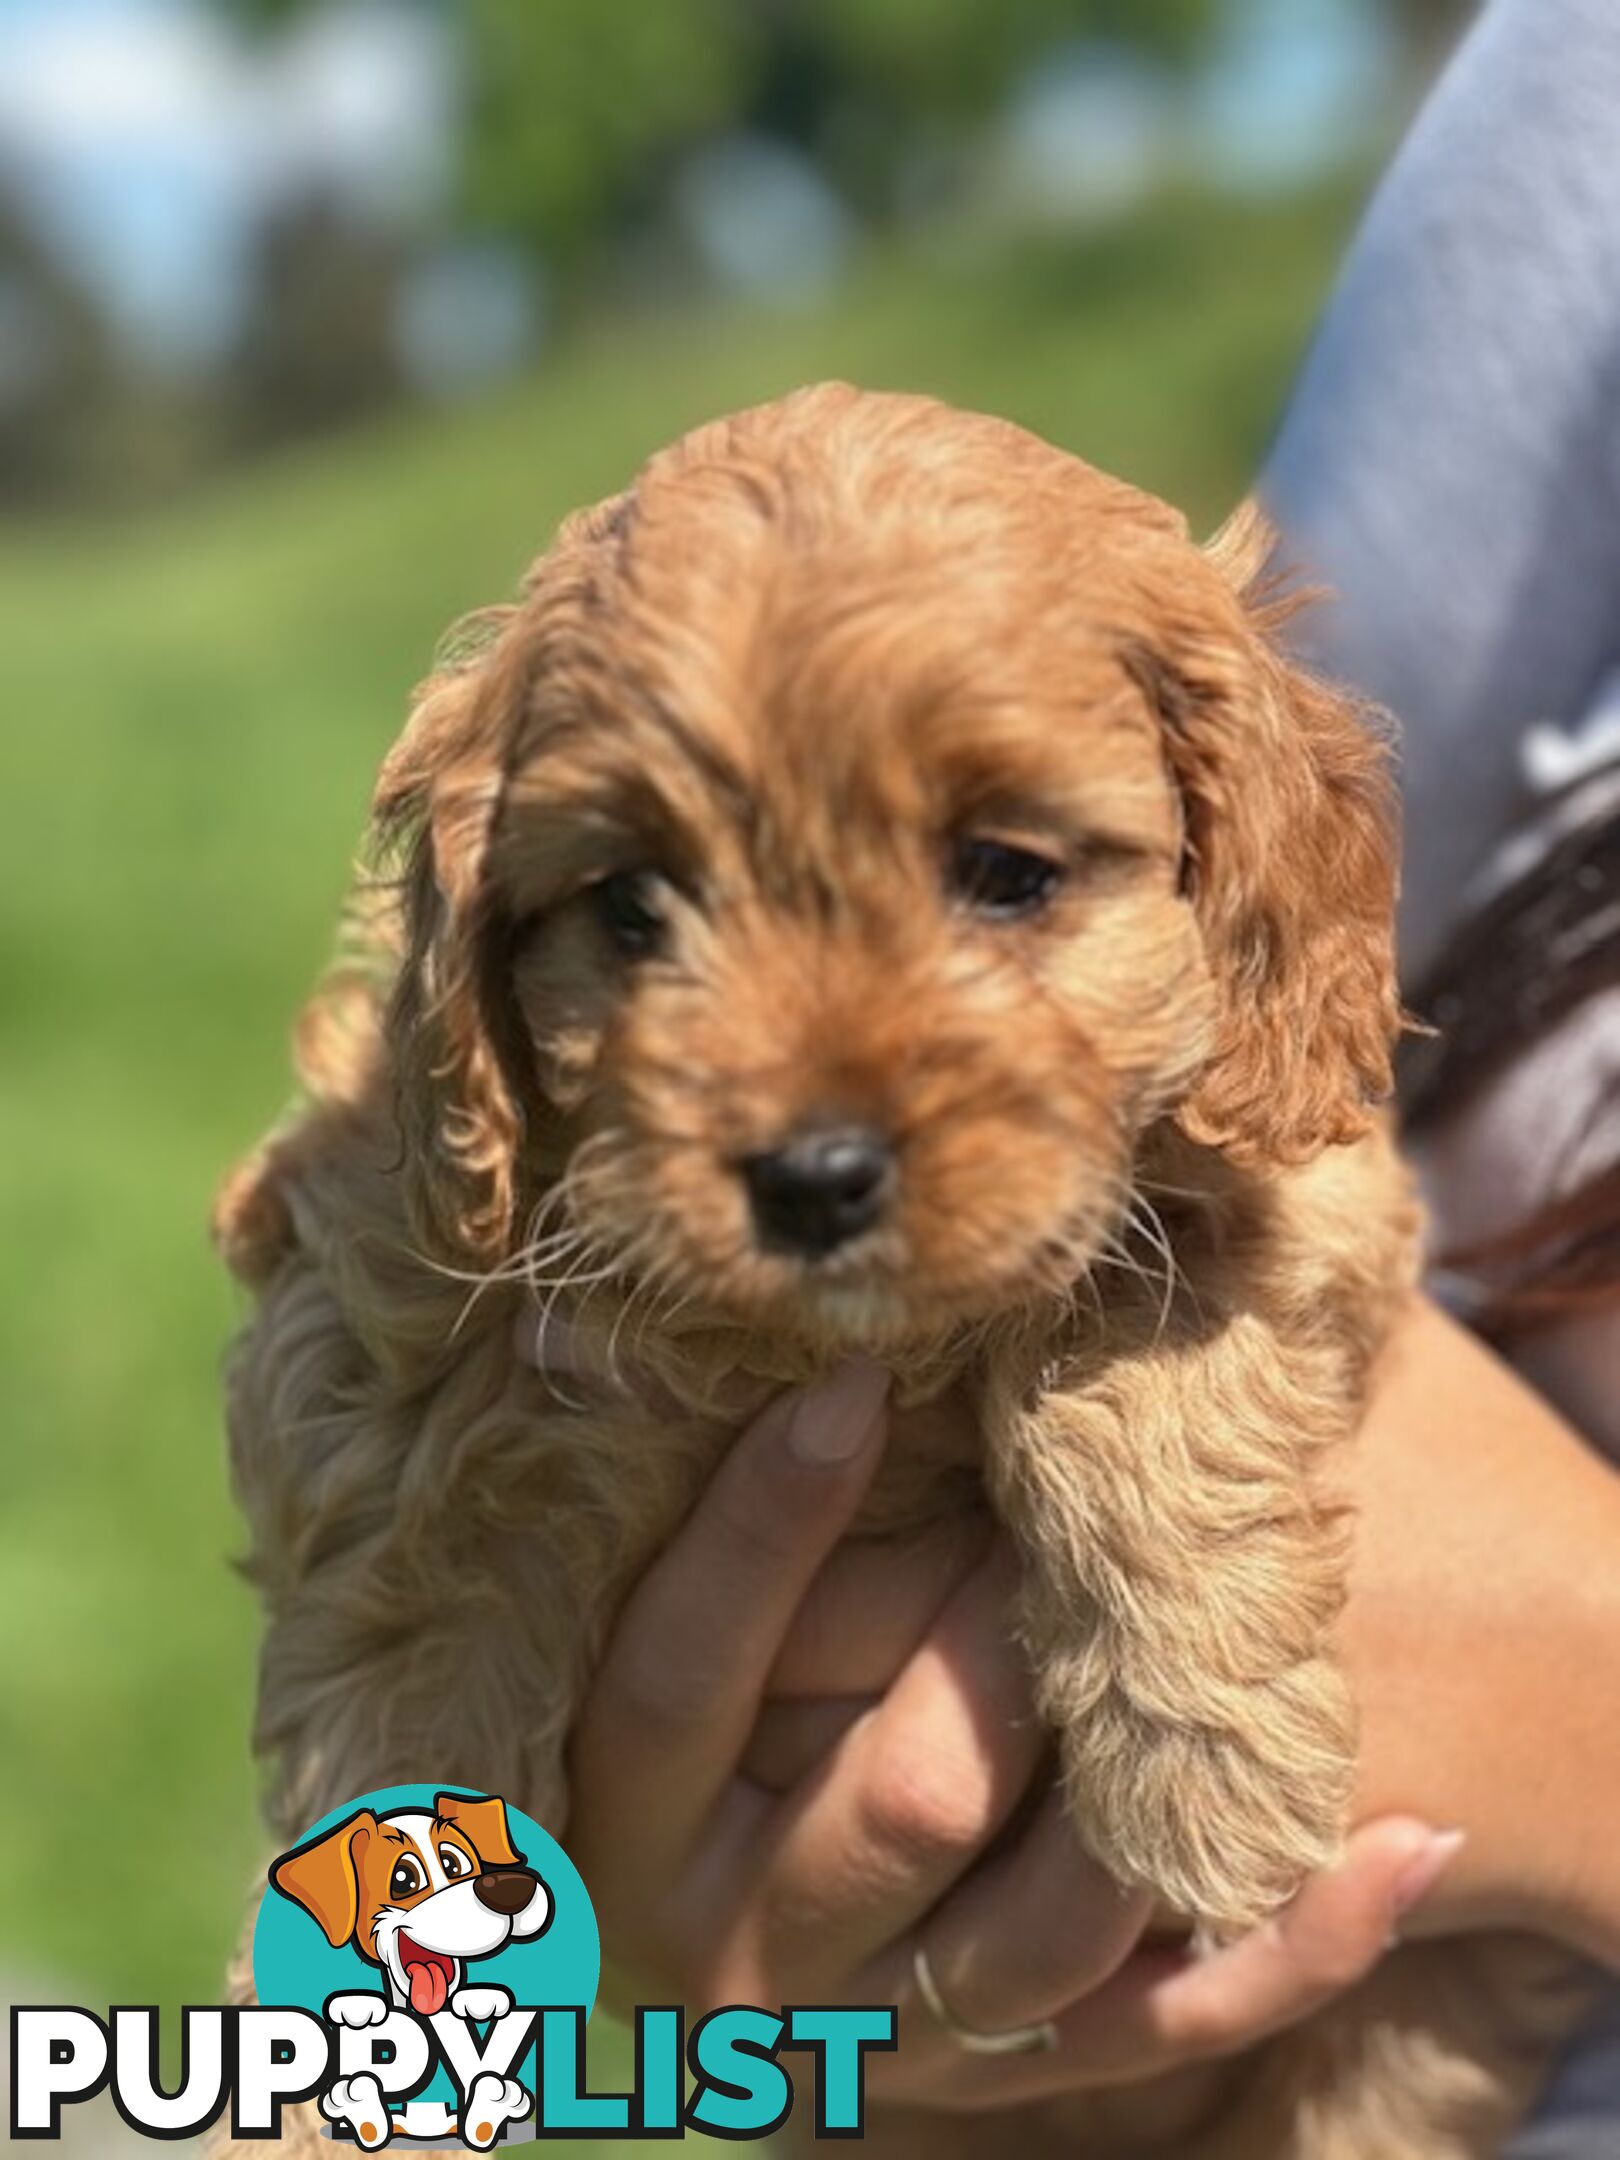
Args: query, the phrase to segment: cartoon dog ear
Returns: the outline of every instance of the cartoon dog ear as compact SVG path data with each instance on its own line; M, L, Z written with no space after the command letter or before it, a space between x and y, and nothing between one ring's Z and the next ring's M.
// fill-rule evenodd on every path
M1192 610L1183 598L1126 657L1163 725L1166 758L1185 806L1186 877L1221 1000L1212 1057L1177 1117L1192 1138L1248 1161L1298 1162L1366 1130L1369 1105L1390 1092L1392 1047L1402 1025L1394 974L1393 923L1398 857L1394 792L1378 715L1346 691L1317 680L1282 653L1275 633L1308 596L1286 594L1268 572L1272 536L1258 510L1245 505L1212 541L1206 553L1221 582Z
M279 1892L301 1906L315 1919L334 1948L352 1939L359 1919L359 1862L378 1826L373 1812L364 1809L317 1840L280 1856L270 1867L270 1882Z
M504 1801L497 1797L474 1799L441 1792L434 1800L436 1813L463 1831L486 1867L511 1868L522 1865L523 1856L512 1846Z

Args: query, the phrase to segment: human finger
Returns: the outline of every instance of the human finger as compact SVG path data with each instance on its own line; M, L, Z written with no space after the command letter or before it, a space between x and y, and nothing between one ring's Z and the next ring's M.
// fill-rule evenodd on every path
M689 1847L717 1797L734 1775L782 1639L816 1569L851 1522L881 1452L887 1374L862 1360L842 1367L815 1388L774 1402L735 1443L687 1519L633 1592L615 1628L575 1732L572 1767L582 1833L604 1854L636 1853L645 1869L667 1871Z

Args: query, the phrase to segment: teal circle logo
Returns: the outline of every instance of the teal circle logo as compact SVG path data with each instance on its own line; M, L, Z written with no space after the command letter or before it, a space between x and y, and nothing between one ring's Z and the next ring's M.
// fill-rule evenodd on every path
M260 2004L293 2007L357 2028L404 2010L427 2022L459 2016L476 2031L507 2009L577 2009L589 2017L600 1977L600 1936L588 1892L566 1853L536 1821L495 1794L440 1784L408 1784L375 1789L324 1815L272 1863L255 1927L252 1963ZM456 2099L455 2085L441 2063L426 2086L389 2112L407 2134L439 2130ZM533 2089L533 2050L512 2073Z

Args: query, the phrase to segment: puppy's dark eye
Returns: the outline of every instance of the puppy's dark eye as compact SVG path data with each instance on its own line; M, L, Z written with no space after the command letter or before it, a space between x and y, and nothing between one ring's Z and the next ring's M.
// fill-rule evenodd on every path
M667 927L660 906L660 881L651 871L625 870L610 875L589 888L588 899L602 929L617 950L627 958L644 958L660 949Z
M438 1848L438 1857L448 1880L453 1881L472 1872L471 1864L467 1857L459 1848L442 1843Z
M412 1895L423 1887L425 1878L415 1859L403 1858L395 1864L390 1877L389 1890L391 1897L402 1898Z
M951 891L959 899L982 914L1000 920L1017 920L1036 914L1050 902L1063 879L1063 866L1052 858L1022 847L991 839L967 837L954 843L948 874Z

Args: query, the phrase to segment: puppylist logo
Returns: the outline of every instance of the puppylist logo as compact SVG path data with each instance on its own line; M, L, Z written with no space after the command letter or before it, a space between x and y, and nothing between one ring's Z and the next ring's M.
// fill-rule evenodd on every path
M374 1791L327 1815L271 1864L253 1938L255 2006L183 2010L179 2083L171 2092L160 2083L157 2011L116 2007L104 2019L76 2006L23 2006L12 2009L11 2137L58 2139L65 2111L105 2090L131 2130L168 2141L198 2135L227 2112L233 2138L276 2138L284 2106L314 2100L331 2139L367 2150L475 2150L549 2137L670 2138L690 2129L736 2139L764 2138L782 2125L795 2105L787 2054L813 2060L816 2135L863 2135L865 2055L897 2046L894 2008L723 2006L689 2025L679 2006L643 2006L635 2012L635 2077L628 2093L587 2090L584 2034L599 1983L600 1943L588 1892L565 1853L536 1822L495 1795L418 1784Z

